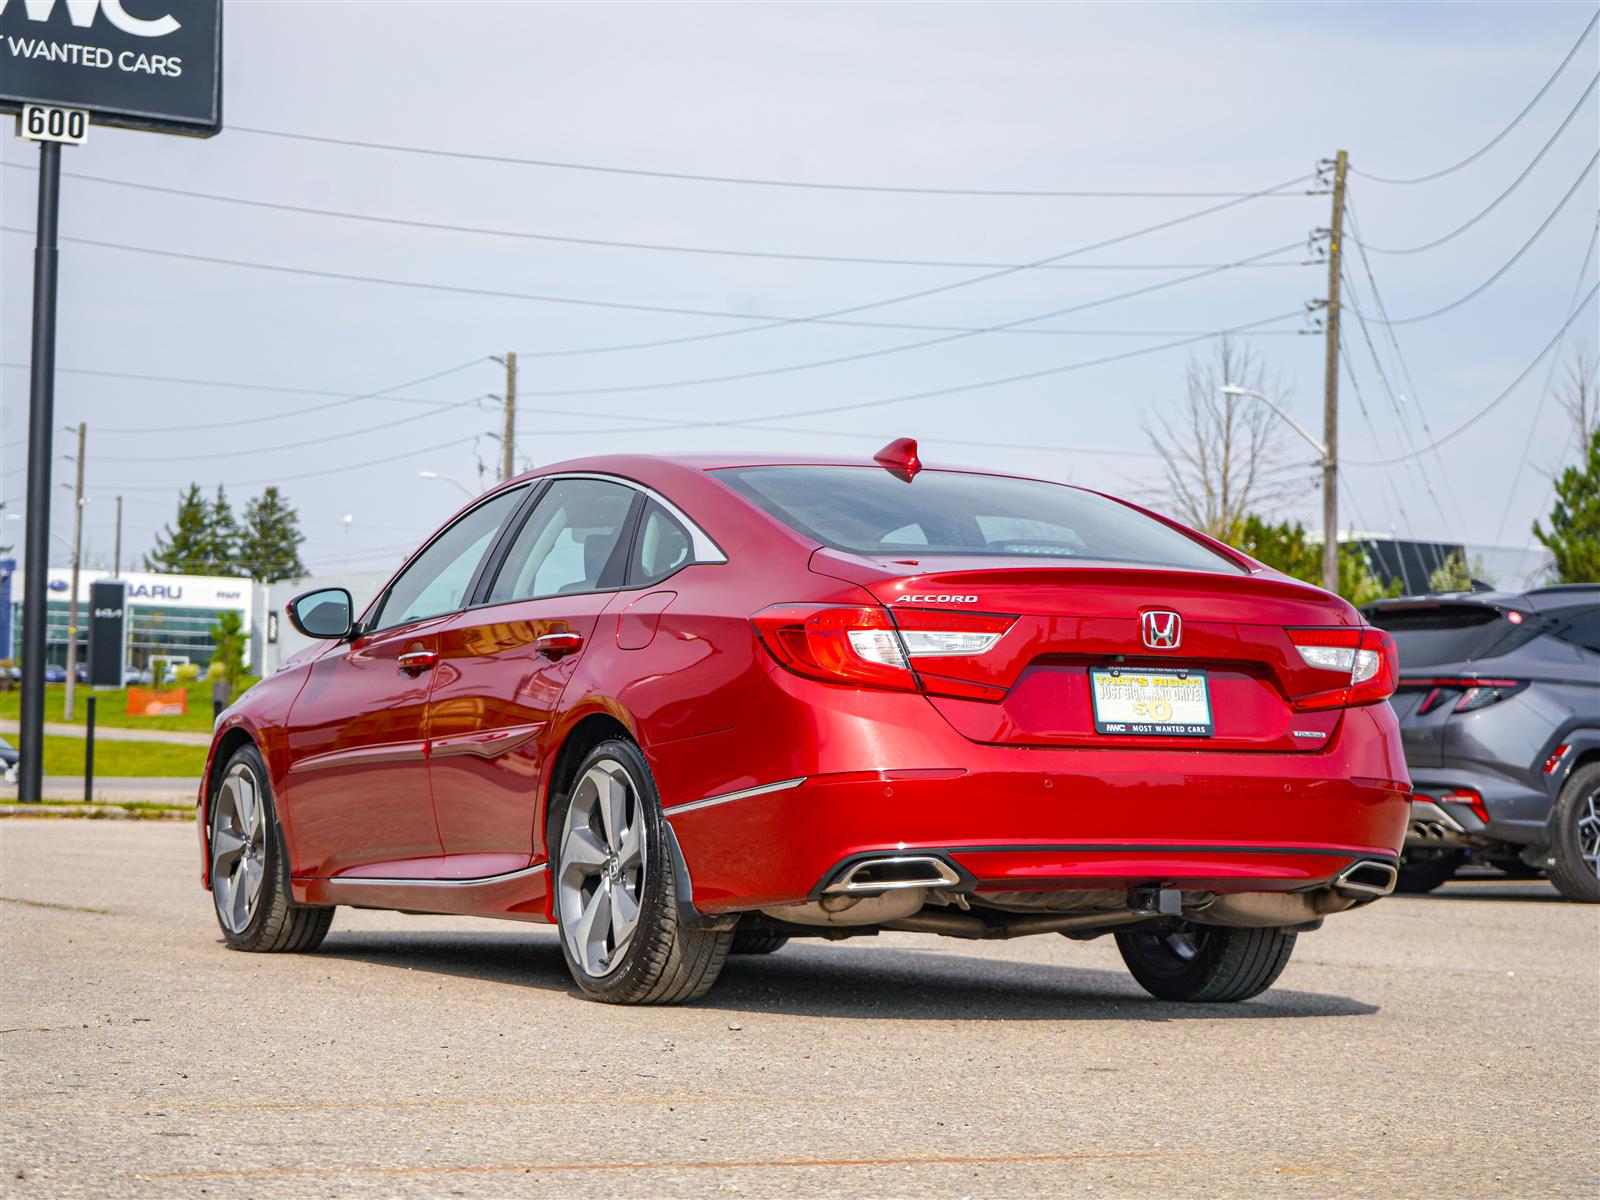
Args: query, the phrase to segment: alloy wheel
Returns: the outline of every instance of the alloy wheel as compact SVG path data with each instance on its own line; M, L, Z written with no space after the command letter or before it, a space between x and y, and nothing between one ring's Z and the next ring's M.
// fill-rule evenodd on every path
M243 934L255 910L265 873L266 833L263 798L255 773L245 763L237 762L226 773L215 800L211 841L211 875L213 896L218 916L228 933Z
M557 883L560 926L570 955L590 977L604 977L620 964L639 922L647 858L645 830L646 809L627 769L617 760L606 758L595 763L575 784L565 817L559 854L560 873Z
M1580 855L1591 871L1600 877L1600 787L1591 791L1578 809L1576 821Z

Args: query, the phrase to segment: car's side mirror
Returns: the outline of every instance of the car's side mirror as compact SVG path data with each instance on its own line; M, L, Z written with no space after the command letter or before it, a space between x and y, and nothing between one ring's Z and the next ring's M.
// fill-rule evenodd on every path
M353 603L351 595L346 589L337 587L319 589L299 595L288 602L286 609L290 622L297 631L310 638L336 640L345 638L352 632L353 618Z

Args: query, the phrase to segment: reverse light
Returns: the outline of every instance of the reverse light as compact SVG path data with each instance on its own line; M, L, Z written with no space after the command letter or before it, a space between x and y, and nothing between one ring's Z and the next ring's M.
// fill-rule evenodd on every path
M802 676L863 687L913 691L991 701L1003 697L1004 688L914 671L912 660L950 658L982 654L993 647L1015 621L1014 617L914 609L889 610L878 606L779 604L760 611L751 619L763 644L784 667Z
M1286 631L1306 666L1345 676L1338 686L1293 699L1293 706L1301 711L1362 705L1378 702L1393 694L1398 681L1398 657L1394 641L1388 633L1372 627L1339 627L1335 628L1290 629Z

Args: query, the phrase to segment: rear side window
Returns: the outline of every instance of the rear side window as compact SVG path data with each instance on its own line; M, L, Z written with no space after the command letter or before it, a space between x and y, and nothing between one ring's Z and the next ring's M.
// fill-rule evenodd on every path
M647 586L666 578L691 561L693 550L691 535L681 522L654 500L649 500L645 509L634 544L633 558L628 575L628 586Z
M1414 668L1466 662L1503 653L1511 647L1506 635L1515 631L1495 608L1477 604L1443 604L1395 609L1378 608L1368 612L1370 622L1394 636L1402 668Z
M622 579L622 545L636 491L623 485L593 479L567 479L554 481L516 535L499 570L488 597L490 604L596 591L620 586Z
M1554 635L1560 639L1595 653L1600 653L1600 607L1580 610L1572 619L1555 631Z
M946 471L921 471L908 483L882 469L826 466L770 466L720 469L715 474L754 504L805 536L833 548L866 555L966 555L1032 559L1079 559L1243 573L1237 564L1166 525L1104 496L1052 483Z

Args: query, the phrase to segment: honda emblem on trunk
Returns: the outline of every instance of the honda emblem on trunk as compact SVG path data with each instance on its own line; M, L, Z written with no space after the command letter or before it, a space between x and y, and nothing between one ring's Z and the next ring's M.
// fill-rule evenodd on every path
M1179 645L1181 637L1181 617L1174 611L1154 610L1141 613L1141 628L1144 645L1152 649L1176 649Z

